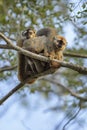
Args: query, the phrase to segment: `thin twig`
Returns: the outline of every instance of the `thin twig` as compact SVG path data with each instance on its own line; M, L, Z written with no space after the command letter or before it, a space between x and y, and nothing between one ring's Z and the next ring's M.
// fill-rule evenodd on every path
M0 69L0 73L4 71L7 71L12 70L18 67L17 66L17 65L13 66L5 66L1 68Z
M5 96L1 99L0 100L0 105L6 101L10 96L21 88L22 88L25 83L21 83L19 84L14 88Z
M64 125L62 130L65 130L65 128L72 120L76 118L76 117L79 113L81 109L81 108L80 106L78 110L72 118L68 120L66 124Z
M61 86L64 90L66 90L73 96L80 100L87 102L87 98L83 97L82 97L76 93L74 92L69 88L61 84L54 80L46 78L42 78L45 80L57 85L57 86Z
M70 57L83 58L87 58L87 55L85 54L78 54L74 53L64 52L64 54L63 52L64 56Z

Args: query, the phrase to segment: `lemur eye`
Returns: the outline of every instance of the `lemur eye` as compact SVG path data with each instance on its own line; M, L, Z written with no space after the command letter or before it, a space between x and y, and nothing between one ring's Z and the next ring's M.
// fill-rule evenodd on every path
M29 34L32 34L34 32L30 31L29 30Z
M62 40L57 40L57 43L62 44Z
M32 34L34 32L30 31L29 30L29 34Z

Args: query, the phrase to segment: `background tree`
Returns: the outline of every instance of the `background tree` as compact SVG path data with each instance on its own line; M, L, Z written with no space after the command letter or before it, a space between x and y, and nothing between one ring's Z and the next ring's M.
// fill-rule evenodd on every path
M87 2L86 0L76 1L75 2L66 0L53 0L55 1L47 0L28 0L17 0L12 1L8 0L0 0L0 32L4 34L7 37L15 44L19 33L24 30L28 27L32 27L37 30L44 27L55 27L58 31L59 34L65 36L68 42L68 44L64 54L64 61L71 62L78 65L83 66L81 67L87 66L87 43L86 45L87 39L87 13ZM53 129L59 130L64 129L69 129L73 130L77 128L82 129L83 125L81 123L83 120L85 121L84 126L85 129L87 120L84 117L84 113L87 113L86 109L87 105L86 101L81 99L81 97L85 98L86 100L87 96L87 75L81 74L75 71L68 68L63 68L63 67L54 74L41 79L31 85L25 85L25 87L19 91L14 96L14 98L11 97L4 105L3 107L3 104L0 112L4 114L6 106L9 104L9 108L12 105L11 100L13 103L15 98L15 102L22 97L19 104L21 104L19 105L26 108L26 110L28 110L32 107L27 106L33 102L28 98L33 92L36 99L37 99L34 105L39 106L38 102L38 98L41 97L40 102L43 102L43 94L44 96L44 100L49 103L54 99L55 104L50 107L50 104L49 106L46 110L46 112L50 111L51 113L53 112L57 114L60 113L58 112L63 113L63 116L59 118L59 115L56 119L54 125L51 125ZM1 37L0 42L0 82L1 86L0 89L1 89L0 96L2 98L9 91L15 86L19 83L17 77L17 52L11 49L6 49L1 46L3 43L5 46L5 42ZM75 119L75 114L76 116L80 110L80 114ZM68 123L70 123L71 120L73 124L74 125ZM38 92L37 97L35 92ZM79 124L81 124L82 127L79 127ZM26 117L25 121L29 118L27 117ZM27 129L25 124L25 129ZM74 121L78 121L78 123L76 122ZM8 84L10 83L11 85ZM4 88L3 86L4 83ZM27 92L25 91L28 90ZM10 105L9 103L10 100Z

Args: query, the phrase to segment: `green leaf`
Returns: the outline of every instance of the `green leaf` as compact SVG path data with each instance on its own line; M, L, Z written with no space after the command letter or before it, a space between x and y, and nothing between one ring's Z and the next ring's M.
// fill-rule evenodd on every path
M86 3L85 3L82 5L83 9L86 7Z

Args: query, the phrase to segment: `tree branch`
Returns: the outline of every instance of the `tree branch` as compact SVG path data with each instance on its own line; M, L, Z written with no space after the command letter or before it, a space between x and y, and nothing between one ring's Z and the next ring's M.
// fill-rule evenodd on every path
M33 79L36 78L41 77L41 76L49 74L54 72L54 70L53 69L49 69L49 70L43 72L39 74L33 75L25 80L24 82L20 83L7 94L6 93L6 97L5 95L1 100L0 98L0 105L1 105L12 95L25 85L26 82L27 84L27 82L32 80L33 77Z
M55 62L60 63L61 67L64 67L69 68L78 72L82 74L83 74L87 75L87 68L86 67L78 66L80 65L75 65L75 64L63 61L55 60L57 59L50 60L49 58L39 55L36 54L29 51L23 49L18 46L16 46L6 37L1 33L0 32L0 37L1 37L12 47L16 50L20 52L25 55L38 60L46 62L50 62L54 61Z
M0 73L4 71L7 71L12 70L18 67L17 66L17 65L13 66L5 66L1 68L0 69Z
M84 58L87 58L87 55L85 54L75 54L77 53L64 52L63 55L69 57ZM15 48L7 44L8 45L0 45L0 49L10 49L17 50Z
M5 96L1 99L0 100L0 105L5 102L8 98L16 92L21 88L24 86L27 81L31 81L32 79L33 77L33 79L36 78L49 74L53 73L54 71L52 68L39 74L33 75L25 80L23 83L20 83L14 88ZM73 96L82 101L85 101L86 103L87 99L87 98L82 97L74 92L73 92L67 87L66 87L63 85L57 82L46 78L47 79L43 78L44 79L52 83L62 87L62 88L66 90Z
M7 44L8 45L0 45L0 49L15 49L13 47Z
M8 94L1 99L0 100L0 104L1 106L3 102L4 103L10 96L21 88L22 88L25 83L19 83L16 87L11 90Z
M87 98L83 97L82 97L76 93L71 90L70 88L66 87L63 85L54 80L46 78L42 78L43 81L43 79L52 83L52 84L56 84L56 85L61 87L65 90L67 91L73 96L82 101L83 101L87 102Z
M72 57L81 58L87 58L87 57L86 53L85 55L81 54L71 53L67 52L62 53L64 54L64 56Z
M76 113L74 113L74 115L67 121L63 127L63 129L61 130L65 130L66 126L70 124L71 121L75 119L81 110L81 108L80 106Z

